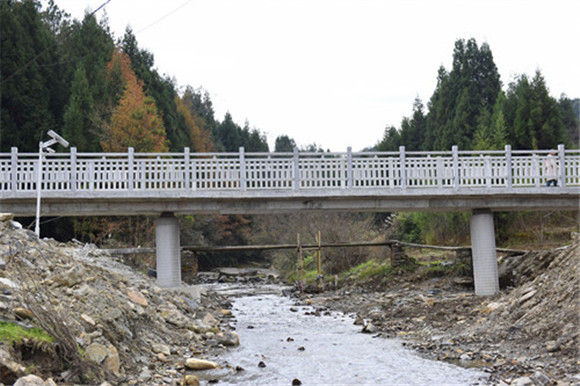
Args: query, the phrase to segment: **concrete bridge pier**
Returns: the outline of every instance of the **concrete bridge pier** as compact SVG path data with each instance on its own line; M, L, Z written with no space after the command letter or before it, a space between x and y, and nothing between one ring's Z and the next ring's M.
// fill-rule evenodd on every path
M499 290L499 284L495 237L493 215L490 209L474 209L470 223L474 283L475 289L475 294L479 296L487 296L496 294Z
M155 221L156 241L156 259L157 283L159 287L177 287L181 286L181 269L180 240L179 225L178 220L173 213L164 213Z

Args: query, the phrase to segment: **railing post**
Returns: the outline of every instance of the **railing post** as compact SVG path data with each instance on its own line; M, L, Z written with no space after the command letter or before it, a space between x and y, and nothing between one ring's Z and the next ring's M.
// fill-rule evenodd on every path
M454 186L455 188L459 188L460 182L460 177L459 172L460 174L459 165L458 145L453 145L452 148L453 167L454 181Z
M14 193L17 189L18 173L17 174L18 153L18 148L16 147L12 147L11 150L11 188Z
M246 171L245 156L244 147L240 147L239 150L240 173L240 188L243 192L247 190L246 181Z
M128 188L129 192L134 190L135 182L135 173L134 152L134 148L132 147L128 147Z
M539 187L540 185L540 173L541 169L540 164L541 161L536 153L535 152L532 156L532 175L534 179L534 183L535 187Z
M352 159L352 147L347 147L347 189L351 189L353 186L353 180Z
M70 150L70 189L72 192L76 192L77 188L77 148L75 147L71 147Z
M191 184L190 165L190 148L185 146L184 151L184 184L185 184L184 188L188 190L191 188Z
M400 185L402 189L406 189L407 184L406 167L405 162L406 164L405 157L405 146L401 146L399 147L400 157Z
M297 147L295 147L293 151L293 167L294 177L293 190L298 190L300 187L299 163L299 152Z
M564 144L559 144L558 146L559 166L559 170L560 186L563 188L567 187L566 186L566 177L565 156L565 146Z
M492 172L491 161L489 156L484 156L484 174L485 184L487 188L491 188L492 186Z
M506 167L506 177L505 175L507 188L511 189L513 181L512 180L512 164L511 149L511 145L506 145L505 147Z
M437 171L437 186L440 188L444 187L443 186L443 177L445 172L444 169L444 165L443 160L439 155L436 159Z

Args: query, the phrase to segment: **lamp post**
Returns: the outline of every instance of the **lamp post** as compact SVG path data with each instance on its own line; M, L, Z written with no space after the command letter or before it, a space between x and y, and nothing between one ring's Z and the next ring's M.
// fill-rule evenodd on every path
M42 169L45 152L50 153L54 153L55 151L49 147L57 143L61 144L61 145L66 148L70 145L66 140L52 130L49 130L47 134L53 139L45 142L39 141L39 157L38 161L37 182L37 196L36 211L35 232L38 237L40 237L40 213L41 195L42 173Z

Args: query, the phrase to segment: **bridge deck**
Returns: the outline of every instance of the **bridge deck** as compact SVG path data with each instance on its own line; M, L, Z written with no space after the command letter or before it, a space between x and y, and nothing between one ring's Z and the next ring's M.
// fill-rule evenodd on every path
M16 148L10 153L0 154L0 212L11 212L22 216L34 214L39 186L42 199L42 215L117 215L158 214L162 212L189 213L267 213L303 210L370 211L459 211L477 208L489 208L496 211L519 210L578 209L580 194L580 150L566 150L561 145L553 158L558 187L544 187L549 171L545 166L549 151L512 151L508 145L504 151L458 151L455 146L451 152L405 152L403 147L399 152L329 153L246 153L241 148L239 153L190 153L188 149L181 153L139 154L130 150L126 153L77 153L73 147L70 154L47 154L40 163L37 153L18 153Z

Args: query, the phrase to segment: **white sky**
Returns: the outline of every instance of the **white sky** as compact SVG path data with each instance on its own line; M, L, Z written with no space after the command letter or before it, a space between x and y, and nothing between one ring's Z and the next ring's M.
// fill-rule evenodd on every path
M298 145L319 144L324 150L343 151L350 145L355 151L376 144L382 137L386 126L400 127L402 117L411 115L413 101L418 95L426 106L435 88L438 68L442 65L449 71L456 39L475 38L479 46L485 42L489 44L504 87L518 74L532 75L540 68L553 97L558 98L562 92L571 98L580 97L580 0L177 0L111 0L97 15L99 19L106 13L115 38L121 38L126 26L131 25L140 46L153 53L158 72L175 78L178 86L202 87L210 93L217 119L222 120L226 111L230 111L235 122L243 127L245 121L266 134L272 151L277 136L284 134L294 138ZM107 0L56 0L57 5L79 20L86 10L94 10Z

